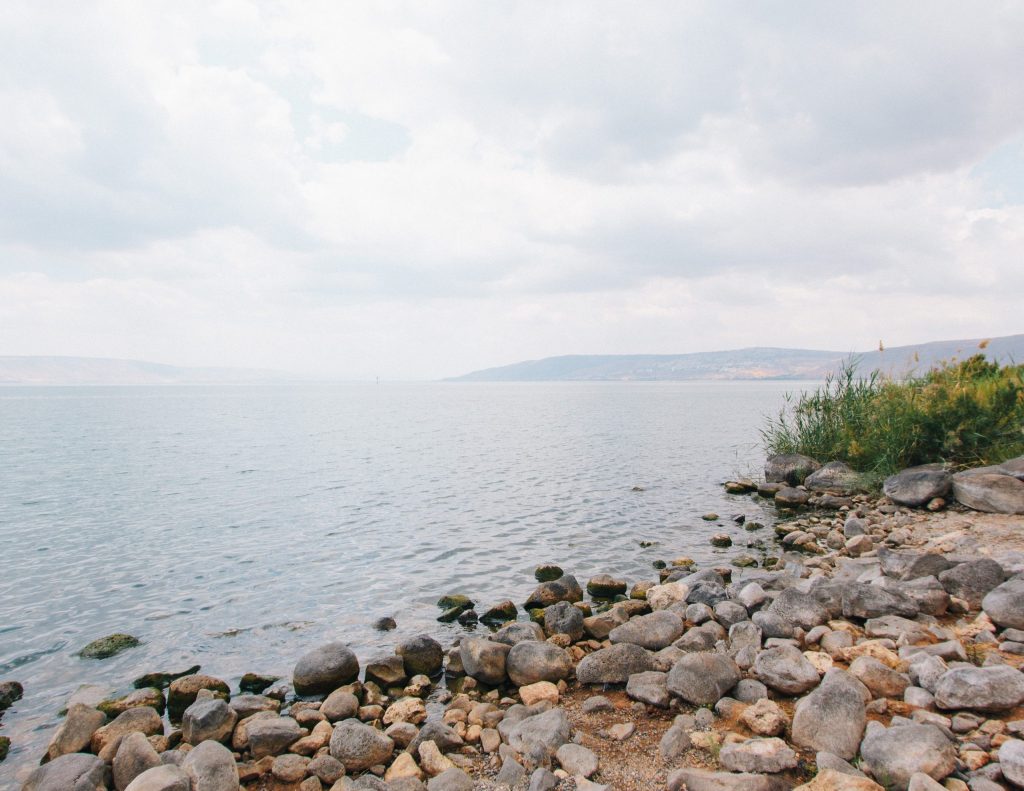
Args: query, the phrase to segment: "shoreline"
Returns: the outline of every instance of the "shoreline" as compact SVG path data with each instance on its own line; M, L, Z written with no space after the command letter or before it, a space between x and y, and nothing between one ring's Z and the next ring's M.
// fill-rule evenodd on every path
M982 515L955 507L934 512L893 505L892 500L840 492L810 496L774 534L735 521L727 532L732 548L780 557L774 568L700 568L669 564L646 580L620 580L612 569L581 586L571 574L539 583L529 603L548 607L532 614L546 626L521 619L490 634L469 631L454 648L424 637L405 640L391 657L356 657L339 644L299 659L292 684L231 690L219 679L193 675L162 685L159 695L144 689L100 714L94 701L74 704L51 745L52 758L26 788L47 789L63 766L123 791L133 770L151 769L130 791L169 790L189 776L194 789L258 789L431 788L689 788L693 791L772 791L812 782L815 788L875 788L848 760L854 758L886 787L927 789L922 775L946 782L947 791L991 791L1024 783L1024 740L1024 673L1024 619L1023 593L1007 580L1024 570L1024 517ZM886 746L911 738L931 745L923 758L906 746L895 753ZM472 608L457 599L447 602L447 619L460 620ZM153 710L169 703L183 722L179 729ZM304 675L311 668L322 675L312 687ZM349 771L335 778L339 759Z

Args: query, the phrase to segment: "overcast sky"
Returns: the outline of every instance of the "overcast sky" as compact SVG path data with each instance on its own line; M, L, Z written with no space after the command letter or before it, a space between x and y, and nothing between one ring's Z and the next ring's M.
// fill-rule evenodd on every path
M350 378L433 378L520 360L569 353L671 353L769 345L850 351L931 340L1024 333L1024 2L887 2L421 2L5 2L0 19L0 354L55 354L137 358L177 364L258 366Z

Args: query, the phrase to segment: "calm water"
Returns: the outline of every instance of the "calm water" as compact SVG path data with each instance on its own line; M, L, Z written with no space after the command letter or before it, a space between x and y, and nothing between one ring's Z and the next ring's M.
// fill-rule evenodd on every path
M719 482L761 466L756 434L764 413L776 411L791 383L430 384L280 387L0 388L0 678L22 681L27 695L5 716L1 733L15 741L10 759L0 766L0 787L6 787L42 754L66 698L82 682L122 686L141 673L202 664L204 671L234 681L247 670L287 675L300 653L328 639L348 640L363 658L403 636L428 630L445 643L463 629L436 623L435 599L445 592L466 592L484 606L506 597L521 602L533 586L532 570L538 562L557 562L584 582L593 572L612 571L633 580L653 577L651 561L685 554L705 562L716 557L706 538L723 527L701 521L704 512L768 517L752 499L724 496ZM86 642L117 630L137 634L145 645L105 661L85 661L73 656ZM397 618L398 632L378 634L368 624L382 614Z

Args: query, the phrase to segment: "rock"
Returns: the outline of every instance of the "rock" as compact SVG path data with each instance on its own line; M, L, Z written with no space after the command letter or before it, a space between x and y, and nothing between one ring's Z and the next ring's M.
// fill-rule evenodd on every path
M450 727L442 722L436 721L427 721L422 727L414 739L408 744L406 751L412 754L418 754L419 746L426 741L432 741L443 752L448 752L463 746L464 740Z
M589 778L598 771L599 763L597 755L589 749L573 743L567 743L560 746L555 753L555 758L564 770L570 774Z
M549 681L540 681L527 685L521 686L519 690L520 698L525 706L531 706L542 701L546 701L552 704L557 704L560 696L558 688L555 684Z
M52 761L39 767L32 772L21 787L22 791L103 791L106 787L104 781L106 768L104 762L95 756L82 753L73 753L60 756Z
M559 747L569 741L570 725L565 710L561 708L554 708L543 713L528 717L513 725L508 731L508 744L512 749L536 763L542 763L556 753Z
M508 756L503 762L500 770L495 778L495 784L501 788L512 788L521 787L525 780L526 774L525 768L517 761Z
M998 474L972 474L968 473L957 473L953 478L953 492L957 501L971 509L984 512L1010 514L1024 514L1024 482L1008 475Z
M307 773L311 776L315 776L328 786L338 781L345 774L345 768L343 764L332 756L328 754L323 754L317 756L312 759L307 767Z
M584 657L579 663L576 669L576 676L580 684L615 684L626 683L631 675L651 669L651 654L640 646L630 643L621 643L604 649L600 649Z
M774 501L777 506L788 508L797 508L806 505L810 499L810 495L806 490L790 487L783 487L776 492L774 496Z
M322 704L319 710L331 723L357 716L360 704L358 698L345 688L336 690L330 694Z
M936 707L952 711L963 709L991 712L1008 711L1024 702L1024 674L1008 665L983 667L957 667L947 671L939 678L934 690Z
M1024 629L1024 578L1014 577L991 590L982 600L982 610L999 626L1005 628Z
M271 766L271 773L275 779L285 783L298 783L305 777L309 759L298 755L286 754L275 758Z
M583 703L581 707L582 712L586 714L610 711L614 711L614 704L608 698L601 695L594 695L587 698Z
M542 583L560 579L564 574L562 568L553 564L542 564L536 567L534 574L536 580Z
M797 647L786 645L764 651L757 655L753 668L754 675L770 688L787 695L798 695L818 685L819 679L817 671Z
M247 733L249 750L255 760L268 756L275 756L284 752L303 735L303 731L296 721L290 717L268 717L264 719L251 719L245 726Z
M391 687L402 686L408 677L405 668L404 658L396 653L377 656L366 663L364 670L364 678L367 682L372 681L383 689L387 689Z
M125 736L121 741L113 761L113 776L115 788L119 791L124 791L134 779L147 770L161 766L160 757L145 735L136 731Z
M125 695L113 698L106 698L95 707L112 719L130 708L141 706L149 706L154 709L160 714L164 713L166 705L165 697L160 689L154 688L145 688L135 690Z
M524 641L516 644L509 650L505 662L506 671L512 682L518 686L530 685L540 681L556 682L569 677L572 670L572 658L564 649L547 642Z
M369 725L351 719L339 723L335 726L330 743L330 754L344 765L349 772L360 772L378 764L386 763L394 750L394 741Z
M583 592L576 579L571 575L565 575L555 580L544 582L537 586L525 603L525 609L545 608L562 601L572 603L582 601L583 597Z
M938 580L949 594L967 602L972 609L980 608L985 595L1003 583L1005 575L1002 565L989 558L982 558L962 563L938 574Z
M812 458L799 454L794 453L769 456L765 464L764 474L766 482L784 482L794 487L803 484L807 476L821 468L821 464Z
M382 720L384 725L391 725L398 722L407 722L413 724L419 724L425 721L427 717L426 707L422 699L415 697L403 697L391 704L384 713Z
M333 642L321 646L302 656L297 663L293 672L293 684L297 694L306 696L325 695L342 686L357 680L359 673L359 664L355 654L342 642Z
M916 603L905 594L887 590L878 585L855 583L845 587L842 593L842 614L848 618L854 617L868 619L893 614L911 618L917 615L919 609Z
M825 623L829 620L829 612L818 600L813 594L802 592L793 588L789 588L779 593L770 605L766 608L767 612L776 615L791 624L807 630Z
M110 723L99 728L93 733L90 744L92 751L102 757L107 758L104 754L105 748L116 745L122 737L134 732L140 732L147 736L163 734L163 724L160 717L153 708L145 707L138 707L127 711L121 714ZM112 753L107 760L113 760Z
M507 624L496 632L491 638L492 640L512 646L520 642L528 640L543 641L545 637L542 627L533 621L527 622L515 622Z
M506 671L506 659L511 650L510 646L484 638L463 638L460 647L460 655L465 673L481 682L491 686L496 686L504 682L507 676Z
M689 586L685 583L677 581L653 586L647 590L647 601L653 611L665 610L675 605L686 601L690 590Z
M910 724L887 728L874 722L867 732L861 745L862 767L868 774L888 788L903 791L907 788L911 775L922 772L940 782L956 768L956 753L953 745L938 727L928 724Z
M607 574L601 574L593 577L587 582L587 591L592 597L603 599L611 599L618 595L626 594L627 586L627 582L623 580L613 577Z
M239 715L220 699L196 700L184 713L182 720L182 737L185 742L194 745L207 740L225 742L230 738Z
M732 539L727 533L719 533L711 536L709 540L712 546L723 548L732 546Z
M437 776L430 779L427 786L428 791L472 791L475 787L473 780L461 769L455 767L446 770Z
M659 743L659 752L662 758L668 762L674 762L685 752L691 748L692 744L690 737L685 728L679 724L673 724L663 735Z
M200 690L207 689L224 698L228 698L230 690L226 682L218 678L201 674L193 674L176 679L169 685L167 700L167 705L169 716L172 722L179 722L186 709L194 703Z
M887 575L901 581L906 581L929 576L936 576L950 568L950 561L944 556L936 552L898 551L891 550L883 546L878 548L877 555L883 572Z
M627 622L612 629L608 638L613 644L624 643L632 643L650 650L659 650L670 645L683 634L685 629L683 621L676 613L666 610L660 610L647 615L633 617Z
M952 488L952 475L940 465L924 465L906 469L887 478L883 485L883 492L897 505L919 508L925 506L931 500L938 497L946 497Z
M899 698L903 696L904 692L910 684L909 677L890 668L875 658L867 656L859 656L850 664L849 672L864 684L876 697Z
M718 772L709 770L692 768L682 768L674 771L668 776L667 791L785 791L790 785L781 778L761 774Z
M181 766L186 775L190 778L192 791L238 791L239 777L234 759L230 751L218 742L206 741L195 747L188 753Z
M740 716L740 720L753 732L761 736L777 736L783 732L788 723L788 719L782 709L773 701L767 698L762 698L744 710Z
M699 652L686 655L679 660L668 674L667 685L669 692L694 705L713 705L730 691L740 679L740 671L735 662L727 656L706 652Z
M82 752L89 748L94 732L106 723L107 718L102 712L80 703L70 705L64 721L51 740L46 753L47 760L52 760L62 755Z
M929 636L923 625L915 621L897 616L891 615L867 620L865 624L865 632L869 637L890 639L897 641L903 636L910 645L924 640Z
M634 700L665 709L669 706L671 698L667 686L667 674L662 672L646 671L629 676L626 688L627 696Z
M846 760L851 760L857 753L866 722L865 698L869 693L856 678L846 671L835 668L826 673L824 678L816 689L798 702L795 709L791 733L791 741L798 746L813 750L830 752Z
M797 767L797 754L781 739L772 737L751 739L741 743L730 743L722 747L719 753L719 764L726 770L735 772L776 773Z
M130 648L135 647L141 644L137 638L129 634L117 633L92 641L78 652L79 657L93 659L105 659L116 655Z
M584 632L583 624L584 616L580 609L565 600L548 607L544 611L544 628L547 635L566 634L574 642L582 639Z
M557 788L560 778L545 768L540 767L535 770L531 776L528 791L553 791Z
M798 786L793 791L884 791L882 786L863 775L853 775L841 772L828 768L822 768L819 763L819 773L809 782Z
M1024 787L1024 741L1017 739L1008 739L1000 746L998 754L999 765L1005 778L1018 787Z
M512 600L504 600L487 609L480 617L480 621L488 625L499 626L511 621L515 621L518 615L518 609Z
M411 677L419 674L433 676L440 672L442 668L444 652L440 644L428 635L422 634L402 641L395 649L396 654L402 658L406 676Z
M144 771L139 775L126 787L125 791L190 791L191 785L189 776L178 766L171 764L162 764Z
M839 461L833 461L824 465L809 475L804 481L806 488L813 491L826 491L841 494L852 494L862 490L863 486L860 475L846 464Z

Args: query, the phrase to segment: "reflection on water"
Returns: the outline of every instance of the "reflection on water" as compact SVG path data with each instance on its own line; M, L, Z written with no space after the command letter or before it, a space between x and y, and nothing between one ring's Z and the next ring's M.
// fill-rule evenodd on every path
M463 627L436 623L435 599L445 592L466 592L484 607L506 597L521 602L533 586L532 569L538 562L556 562L581 577L608 570L632 579L653 578L652 560L683 555L711 561L707 535L723 528L699 519L705 512L763 514L754 500L724 496L719 482L760 467L757 432L763 414L775 411L792 383L690 383L430 384L269 387L0 388L0 679L21 680L27 693L2 722L14 745L0 776L37 761L68 695L81 683L126 684L143 672L176 670L199 662L204 671L233 680L248 670L286 675L299 653L327 639L348 640L362 657L424 629L449 641ZM73 653L93 639L120 630L142 638L143 646L102 662L77 659ZM381 636L369 624L382 614L396 617L399 630Z

